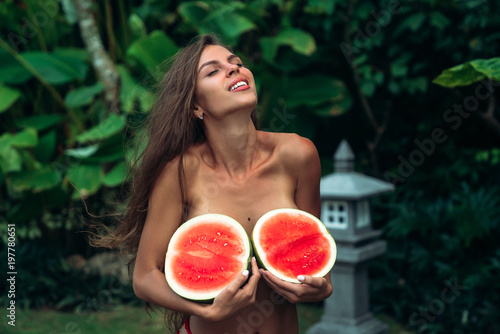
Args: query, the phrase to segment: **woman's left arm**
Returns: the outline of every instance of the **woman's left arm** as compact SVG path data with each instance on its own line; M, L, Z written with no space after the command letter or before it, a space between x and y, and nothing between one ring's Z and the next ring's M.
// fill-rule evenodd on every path
M320 189L321 169L319 156L316 148L310 140L296 135L290 135L294 137L287 141L283 150L283 159L288 171L293 175L296 181L295 202L298 209L308 212L319 218L321 209L320 194ZM332 292L332 285L329 273L323 277L313 277L305 275L300 275L299 280L303 279L301 284L296 284L284 281L276 277L266 270L261 270L262 276L270 287L283 296L292 303L320 301L328 297Z

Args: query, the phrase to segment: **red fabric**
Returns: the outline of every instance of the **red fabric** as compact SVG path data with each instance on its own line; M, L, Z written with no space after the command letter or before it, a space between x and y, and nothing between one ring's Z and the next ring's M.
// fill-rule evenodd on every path
M187 333L189 334L193 334L192 333L189 326L189 318L187 318L185 324L184 323L184 328L185 328ZM178 330L176 334L180 334L180 330Z

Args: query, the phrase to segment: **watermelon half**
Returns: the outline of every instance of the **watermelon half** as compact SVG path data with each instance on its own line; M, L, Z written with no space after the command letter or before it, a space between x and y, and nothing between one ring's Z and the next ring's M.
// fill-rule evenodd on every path
M170 287L180 296L195 301L209 301L213 299L237 277L241 272L249 267L252 252L250 240L244 228L235 220L229 216L218 214L206 214L192 218L180 226L171 238L166 255L165 264L165 276Z
M265 214L257 221L252 234L252 238L254 249L260 263L263 267L282 280L296 283L300 283L297 279L297 275L307 275L315 277L323 277L330 271L336 261L336 245L332 237L321 221L314 216L302 210L287 208L272 210Z

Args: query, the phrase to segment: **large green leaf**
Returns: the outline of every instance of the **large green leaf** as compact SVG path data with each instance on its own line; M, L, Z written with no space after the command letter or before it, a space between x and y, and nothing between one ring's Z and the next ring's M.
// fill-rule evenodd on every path
M91 163L98 163L119 161L123 161L124 157L123 137L123 133L117 133L112 136L101 142L97 151L92 155L86 158L86 162Z
M78 68L75 68L68 58L61 57L38 51L23 52L22 55L23 59L32 66L48 83L56 85L68 83L75 80L82 80L82 75Z
M500 81L500 57L494 57L496 58L484 59L478 59L458 65L443 71L438 77L433 80L433 83L450 88L460 86L466 86L474 83L486 78L496 81Z
M124 129L126 123L125 116L115 114L111 114L109 117L94 127L83 133L77 136L76 139L79 143L98 142L110 137Z
M24 67L11 55L7 53L0 53L0 80L6 83L11 84L21 84L25 82L32 77L32 74Z
M121 184L125 181L127 174L126 164L123 162L117 164L114 168L105 175L103 179L103 184L109 187L113 187L117 186Z
M136 111L134 110L135 102L138 101L139 105L141 111L149 111L152 106L154 101L154 97L153 93L142 86L136 81L124 66L118 64L118 71L120 75L121 83L120 100L121 98L122 108L123 110L129 113Z
M66 155L72 157L79 159L84 159L89 157L93 155L99 149L99 145L95 144L97 145L93 145L74 149L66 149L65 152Z
M60 174L56 171L49 164L39 169L31 171L23 171L11 175L11 184L14 190L21 191L30 190L34 192L38 192L43 190L52 188L59 184L61 180Z
M128 23L134 39L141 39L147 37L147 30L143 20L141 19L139 15L138 15L134 13L129 16Z
M290 77L284 97L286 106L292 108L300 106L306 106L315 107L328 102L333 109L333 104L339 104L343 102L344 107L350 106L350 101L346 106L345 100L350 98L349 94L343 82L336 78L324 75L309 75L305 76ZM338 115L341 110L332 111L332 115Z
M0 144L0 167L4 173L20 171L22 168L22 157L16 149L11 146L6 145L4 146Z
M86 78L89 68L90 57L86 49L82 48L73 48L67 47L65 48L56 48L51 54L54 58L58 59L67 64L78 73L77 80L82 81Z
M132 63L138 63L145 67L152 75L158 78L161 74L158 68L159 65L176 54L179 48L163 31L155 30L145 38L133 42L127 50L126 55Z
M239 36L245 32L256 28L255 24L245 16L235 10L239 8L244 9L244 5L234 1L231 6L223 6L215 10L205 18L200 26L200 33L204 34L217 33L221 34L225 41L232 45L236 43Z
M100 165L94 164L79 164L81 165L74 166L69 169L67 175L70 182L76 189L72 196L74 200L75 199L84 198L98 191L102 184L103 173Z
M0 136L0 150L6 146L19 147L17 148L31 147L35 146L38 142L38 135L36 130L32 128L27 128L15 134L6 133Z
M179 5L177 9L182 18L186 21L194 25L194 26L198 26L208 15L210 9L207 3L200 1L186 1L188 2L183 2Z
M40 115L28 117L23 117L15 120L14 122L17 128L26 128L30 127L35 129L39 131L42 131L51 127L61 122L65 118L63 115L53 114L47 115Z
M69 92L65 97L66 105L70 108L82 107L91 103L96 95L100 93L104 90L104 86L101 81L91 86L86 86L80 87Z
M308 56L312 54L316 51L316 45L314 37L308 33L300 29L292 28L288 28L281 31L279 34L274 37L263 37L261 40L261 45L264 59L270 62L273 62L280 46L289 46L296 52L303 55Z
M500 81L500 57L494 57L496 58L484 59L479 59L471 61L470 64L474 67L476 71L481 72L489 78L496 81Z
M37 145L34 149L34 154L37 161L44 162L49 162L55 152L57 140L56 130L51 130L46 134L40 137Z
M301 54L309 56L316 51L316 45L314 37L310 34L300 29L293 28L289 28L281 31L275 38L276 42L281 45L289 45L295 51Z
M11 88L1 83L0 84L0 113L2 113L8 109L15 102L21 97L21 93L18 89Z

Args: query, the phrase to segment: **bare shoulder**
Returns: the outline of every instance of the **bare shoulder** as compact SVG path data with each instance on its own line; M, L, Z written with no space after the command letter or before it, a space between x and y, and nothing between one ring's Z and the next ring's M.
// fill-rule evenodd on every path
M179 165L181 162L181 156L177 156L169 161L163 168L155 184L155 188L163 188L167 187L171 189L178 189L180 192L179 179ZM196 147L191 147L183 154L182 159L182 167L187 178L192 174L199 164L199 155L198 151Z
M296 177L300 177L306 173L320 173L320 165L319 156L316 148L312 141L299 135L291 133L273 133L263 132L261 135L268 144L272 147L273 154L278 162L290 173Z
M317 150L313 142L309 139L296 134L290 133L277 133L277 147L280 157L285 164L299 165L303 163L307 163L309 161L319 159Z
M178 174L178 169L180 157L176 157L168 162L163 168L158 177L156 181L152 192L151 197L153 199L157 197L164 197L166 189L172 190L177 189L179 183Z

